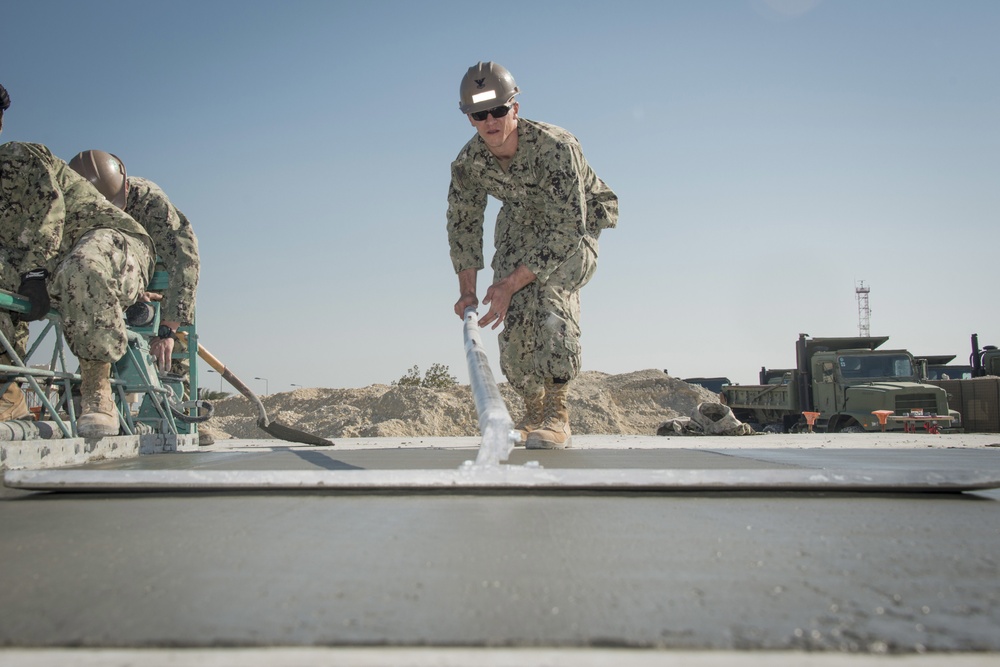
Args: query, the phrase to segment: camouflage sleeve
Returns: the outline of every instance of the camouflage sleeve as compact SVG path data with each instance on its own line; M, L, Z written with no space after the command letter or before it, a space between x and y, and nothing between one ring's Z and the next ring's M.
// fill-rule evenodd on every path
M0 218L0 239L23 253L20 265L14 269L19 274L35 268L46 268L50 272L54 271L63 235L66 211L65 201L62 192L57 186L50 165L42 148L21 144L8 144L0 155L0 173L2 177L0 192L3 208Z
M195 306L200 266L197 238L189 221L170 201L162 189L151 182L130 179L130 188L136 182L135 197L130 197L126 211L143 226L153 240L158 256L158 262L163 264L168 274L168 286L163 292L163 299L160 305L162 319L191 324L194 319Z
M180 222L180 228L174 237L175 245L164 252L168 256L172 255L171 264L167 264L170 277L168 287L164 292L164 298L161 304L163 319L189 324L194 322L197 289L200 270L200 262L197 239L187 218L180 211L176 211ZM157 244L157 248L163 247Z
M447 229L452 263L456 273L472 268L479 270L484 268L483 239L484 216L487 200L486 190L471 181L465 167L459 160L452 164L451 180L448 193Z
M597 239L603 229L616 227L618 219L618 199L616 194L600 179L594 175L595 185L591 192L590 200L588 204L588 232Z
M541 213L541 219L533 221L539 230L539 236L544 240L528 251L523 260L524 265L533 272L540 281L545 282L554 270L576 250L587 231L586 220L586 163L578 146L567 142L560 142L549 147L538 159L539 184L546 189L546 203Z

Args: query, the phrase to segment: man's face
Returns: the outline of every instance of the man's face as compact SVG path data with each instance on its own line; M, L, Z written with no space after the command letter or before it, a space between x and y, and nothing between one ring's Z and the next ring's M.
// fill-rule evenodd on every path
M495 118L492 114L488 114L484 120L478 121L469 116L470 123L476 128L477 132L490 149L499 149L507 143L512 134L516 135L516 130L519 106L517 102L513 102L508 114L500 118Z

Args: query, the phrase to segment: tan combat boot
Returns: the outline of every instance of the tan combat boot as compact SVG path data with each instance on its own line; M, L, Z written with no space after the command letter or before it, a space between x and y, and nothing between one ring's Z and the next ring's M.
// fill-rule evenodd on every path
M81 372L81 414L77 421L77 429L79 436L87 438L114 436L119 434L119 418L111 392L110 377L110 363L80 360Z
M526 443L526 449L561 449L571 446L571 436L567 398L569 382L556 382L550 379L545 380L545 406L544 410L545 418L540 428L529 433Z
M4 421L21 420L32 420L33 417L27 406L24 392L17 383L12 382L0 398L0 422Z
M544 420L544 402L545 394L543 389L536 394L528 396L522 396L525 406L525 413L522 419L513 429L519 434L519 439L515 446L524 446L527 440L528 434L532 431L540 428Z

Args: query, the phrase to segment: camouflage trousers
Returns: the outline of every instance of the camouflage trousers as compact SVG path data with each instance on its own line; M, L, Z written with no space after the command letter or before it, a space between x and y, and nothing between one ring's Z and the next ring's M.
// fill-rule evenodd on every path
M27 346L29 335L29 329L28 324L20 321L14 313L5 309L0 309L0 330L14 349L17 355L23 359ZM14 292L19 288L20 278L12 267L16 266L20 258L20 253L0 247L0 288ZM0 364L11 365L13 360L9 358L0 344Z
M144 291L149 279L149 268L152 259L150 249L141 239L113 229L96 229L85 234L61 261L49 280L49 290L53 305L61 314L65 336L72 352L80 359L114 363L124 355L127 347L126 328L122 311L137 301Z
M113 363L124 355L127 345L126 329L122 310L139 299L148 282L151 253L149 246L140 239L113 229L95 229L82 236L66 256L62 258L47 281L52 307L60 313L65 337L71 351L77 358ZM15 351L22 355L28 336L28 324L13 321L8 312L0 311L0 328L9 339L16 340ZM4 273L0 278L3 288L17 290L20 277Z
M514 294L499 339L501 369L504 375L521 395L530 395L542 390L545 378L571 380L577 376L581 368L580 291L594 275L597 263L597 240L587 238L544 282L536 280ZM498 280L517 268L504 266L502 261L497 264L494 280Z

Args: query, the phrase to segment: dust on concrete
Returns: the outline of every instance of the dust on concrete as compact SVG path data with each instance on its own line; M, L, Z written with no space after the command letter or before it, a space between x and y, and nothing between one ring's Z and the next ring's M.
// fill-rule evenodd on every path
M419 387L375 384L367 387L350 389L308 388L261 397L269 419L311 434L326 438L431 437L475 436L479 434L476 410L470 387L464 384L441 389ZM658 426L667 420L690 415L701 402L718 402L718 396L711 391L669 376L659 369L650 369L615 375L594 371L584 372L570 385L569 398L572 432L578 434L655 435ZM214 401L214 417L201 426L217 439L259 439L266 436L256 425L258 412L254 404L239 394ZM523 403L508 383L500 383L499 389L515 422L523 415Z

